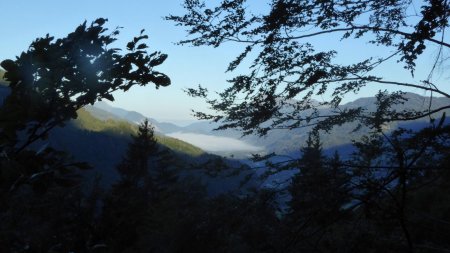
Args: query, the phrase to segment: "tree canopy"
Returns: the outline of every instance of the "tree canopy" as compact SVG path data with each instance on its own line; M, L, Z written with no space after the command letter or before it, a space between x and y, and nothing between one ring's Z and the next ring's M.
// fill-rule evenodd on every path
M205 99L214 113L195 112L198 118L221 122L219 129L236 128L247 134L266 135L270 130L313 127L313 131L301 158L274 164L268 160L268 171L299 170L293 178L290 188L291 197L289 218L292 229L290 237L296 251L327 252L345 251L348 246L382 252L413 252L428 245L422 245L414 225L417 221L415 198L429 185L438 184L447 177L443 171L447 170L449 126L446 120L445 110L450 109L450 103L438 107L433 104L433 97L440 96L450 98L449 90L433 78L438 66L445 66L450 45L446 31L449 26L450 3L445 0L401 1L341 0L267 0L268 8L261 8L261 1L257 6L247 0L224 0L218 1L184 0L185 15L170 15L165 18L185 28L190 37L178 43L184 45L220 47L227 43L242 46L242 51L228 66L226 71L236 73L224 90L218 93L218 98L212 97L205 88L187 89L188 94ZM343 161L338 156L326 162L322 155L317 133L350 122L355 122L369 129L360 141L354 141L354 154ZM363 41L386 53L380 56L373 52L365 52L362 59L352 59L348 62L339 60L339 50L334 48L334 41L345 43L353 40ZM341 106L345 98L369 85L380 88L371 107L364 107L355 103L351 106ZM412 81L395 79L377 69L391 61L404 68ZM429 102L420 109L409 107L405 89L413 89L430 97ZM408 121L429 118L430 125L416 129L402 127L387 130L386 126L395 121ZM420 58L433 56L433 62L429 67L428 74L422 81L417 76ZM320 39L330 41L329 49L325 49L316 43ZM392 86L390 91L384 90L386 85ZM380 243L376 242L380 234L383 238ZM437 248L446 248L440 241ZM364 216L364 222L358 222Z
M112 47L120 32L120 27L110 31L105 27L107 19L100 18L88 25L86 21L65 37L56 39L48 34L32 42L28 49L13 60L9 59L1 62L2 76L7 82L5 87L1 86L0 132L0 219L4 221L0 225L0 250L6 252L23 252L27 251L50 252L74 251L79 252L96 252L97 245L90 243L99 194L95 186L91 196L85 198L81 184L90 184L81 175L79 170L91 168L87 163L74 162L70 154L56 150L50 145L38 141L47 138L49 132L57 126L63 126L71 119L77 118L77 111L84 106L105 99L114 100L113 92L119 90L126 91L135 85L153 84L157 87L170 85L170 78L155 69L165 61L168 55L157 52L150 53L145 41L148 37L143 30L128 43L125 50ZM146 131L153 137L152 132Z
M104 26L108 19L100 18L88 25L86 21L65 37L56 39L48 34L32 42L27 51L23 52L14 60L8 59L1 62L1 66L5 71L4 75L8 88L2 87L2 105L0 109L0 161L2 170L0 188L5 189L5 194L23 184L39 185L42 178L46 183L40 185L50 186L53 178L68 179L68 175L73 178L72 170L76 168L87 168L86 164L70 162L66 154L45 146L38 148L30 148L36 141L44 139L53 128L64 125L68 120L76 118L78 109L103 99L114 100L113 92L119 90L126 91L135 85L146 85L152 83L157 87L170 85L170 78L154 69L164 62L168 55L157 52L149 53L145 41L148 37L143 30L128 43L125 50L112 47L120 32L120 27L110 31Z
M152 82L156 87L170 85L170 80L166 75L155 70L156 67L164 62L168 55L158 52L148 53L145 41L148 37L142 29L141 34L128 43L124 54L120 49L111 47L120 31L118 27L110 32L104 26L108 20L101 18L88 25L86 21L64 38L57 39L47 34L44 38L39 38L32 42L28 50L24 52L14 60L3 60L0 65L6 70L5 79L9 82L10 94L5 101L0 112L2 119L0 127L2 141L16 142L17 131L26 130L28 139L18 143L18 150L22 150L30 144L40 138L45 137L48 131L70 119L76 118L76 111L85 105L94 103L103 99L114 100L112 93L118 90L126 91L134 85L146 85Z
M431 72L445 59L444 54L450 47L445 31L449 25L450 3L443 0L414 1L410 0L394 1L339 0L335 1L300 0L276 0L266 1L270 8L265 12L254 7L249 0L224 0L214 4L198 0L185 0L184 5L186 13L179 16L173 15L165 17L186 28L191 38L178 42L183 45L219 47L226 43L242 44L243 51L229 65L227 71L233 71L241 65L249 66L247 73L237 75L229 81L230 86L219 94L219 99L208 98L206 88L189 89L188 94L204 97L217 114L195 113L200 118L224 122L222 128L241 128L245 134L256 133L263 135L271 129L285 128L290 129L313 125L326 130L333 126L356 120L375 127L389 121L418 119L449 108L450 104L441 108L396 111L390 106L404 101L402 91L379 94L377 102L379 111L368 111L363 108L340 109L339 105L346 95L357 92L363 87L370 84L390 85L398 89L414 88L431 96L437 95L450 97L447 91L433 82L432 74L425 80L410 82L396 80L374 73L376 68L390 60L396 60L414 76L418 57L430 51L433 45L438 47L438 54ZM344 65L337 61L338 50L318 50L310 39L315 38L348 41L352 39L363 40L386 50L387 54L381 57L372 57ZM320 114L317 107L328 107L332 109L328 115ZM322 96L323 100L314 104L313 98Z

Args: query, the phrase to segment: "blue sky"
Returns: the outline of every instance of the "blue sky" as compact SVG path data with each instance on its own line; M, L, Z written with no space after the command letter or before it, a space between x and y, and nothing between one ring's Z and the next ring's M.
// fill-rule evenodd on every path
M0 51L0 60L13 58L28 47L31 41L48 33L56 37L62 37L73 31L77 26L85 20L89 22L101 17L110 19L107 26L111 28L118 26L123 27L116 46L123 47L128 40L139 33L140 29L145 29L150 38L149 44L152 51L161 51L169 55L168 60L158 69L170 76L172 82L171 86L157 90L153 86L143 87L135 87L128 92L115 94L116 100L113 105L130 110L134 110L161 121L168 121L181 124L192 121L191 109L204 110L206 107L201 100L188 97L181 89L201 84L212 90L219 91L225 87L227 78L232 78L231 74L225 74L225 70L228 64L240 51L239 47L231 45L217 49L203 47L199 48L173 45L175 42L185 38L186 34L182 27L176 27L173 23L163 20L163 16L170 14L182 14L181 0L152 1L146 0L121 1L113 0L89 0L67 1L45 0L38 1L20 0L9 1L3 0L1 3L2 9ZM363 57L370 53L379 52L380 56L389 53L378 48L369 46L365 42L346 40L343 44L329 39L317 38L313 43L325 49L338 48L343 62ZM391 77L398 80L410 79L407 73L393 61L386 66L379 70ZM418 76L426 74L427 68L431 63L431 56L423 56L420 64ZM359 96L371 96L378 90L390 87L369 87L362 91ZM352 96L347 100L353 100L358 96ZM252 2L262 3L264 1L257 0Z
M181 89L195 86L200 83L220 87L224 86L226 78L224 72L228 62L232 59L232 55L226 50L215 50L211 48L198 48L174 45L175 42L185 38L184 31L170 22L163 20L163 16L170 14L182 14L181 1L152 1L144 0L122 1L111 0L105 1L89 1L85 0L73 1L66 1L44 0L40 1L14 0L14 1L1 1L2 11L0 50L0 60L14 57L24 51L35 38L43 36L48 33L56 37L62 37L73 31L80 24L85 20L89 22L101 17L110 19L107 26L111 28L118 26L123 27L116 46L123 47L133 36L138 35L141 29L146 29L146 33L150 36L149 45L151 51L161 51L170 55L165 63L158 68L172 79L172 85L168 87L163 87L157 90L153 86L141 87L135 87L125 93L116 93L114 105L127 109L138 111L149 117L155 118L159 120L181 123L192 120L191 109L205 109L202 101L188 97Z

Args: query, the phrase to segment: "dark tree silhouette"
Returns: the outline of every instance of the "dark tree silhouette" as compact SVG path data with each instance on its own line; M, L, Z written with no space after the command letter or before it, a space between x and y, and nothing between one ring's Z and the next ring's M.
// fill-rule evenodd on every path
M133 139L131 143L129 144L126 155L123 161L119 165L117 169L122 179L120 180L125 181L137 186L141 183L144 183L140 181L149 177L149 162L150 156L154 156L158 153L158 148L154 133L153 127L150 124L147 119L139 126L137 135L132 137Z
M163 74L153 69L165 61L167 55L157 52L150 54L146 51L148 47L143 41L149 37L141 31L140 35L127 44L126 54L122 54L120 49L110 48L119 33L117 29L108 34L104 25L107 19L98 19L90 25L84 23L66 37L56 40L48 35L43 38L36 39L30 46L28 51L24 52L15 60L4 60L0 65L6 70L5 78L9 83L11 92L2 107L2 141L18 142L15 147L17 152L22 150L36 140L45 136L48 131L70 119L76 118L76 111L85 105L104 99L113 100L112 92L119 90L126 91L134 85L145 85L153 82L157 87L170 85L170 79ZM27 138L23 141L16 140L16 133L21 130L27 132Z
M222 128L241 128L245 134L256 133L264 135L271 129L290 129L319 124L318 128L329 130L332 126L342 124L349 121L361 120L364 124L378 126L382 123L398 120L411 120L425 117L434 113L450 108L450 104L440 108L429 107L418 111L410 109L402 111L396 111L390 106L402 102L403 93L387 94L380 107L384 113L377 114L360 107L345 109L338 108L346 94L357 92L366 85L391 86L395 89L414 88L421 92L427 92L432 96L437 94L449 98L450 96L444 88L433 82L432 75L440 61L444 50L450 49L445 32L449 25L450 2L442 0L428 0L417 3L411 0L397 1L357 1L275 0L267 1L269 8L264 12L243 0L224 0L216 4L190 0L184 2L186 14L179 16L173 15L165 17L180 26L184 26L191 38L178 43L184 45L219 47L226 43L243 44L243 52L230 63L227 71L233 71L239 66L249 66L248 73L238 75L229 81L230 87L219 93L219 99L207 98L207 90L203 88L187 90L189 94L206 98L212 109L219 113L215 114L196 113L198 117L223 122ZM337 58L339 52L332 49L325 51L317 50L309 40L313 38L328 40L346 40L355 39L365 41L386 50L387 54L381 58L375 55L350 64L341 64ZM407 82L403 80L392 80L375 72L376 67L391 59L398 60L414 77L417 58L435 46L438 48L438 56L429 76L423 81ZM325 115L315 108L325 105L333 110ZM312 102L313 96L323 96L324 101L316 104Z
M127 44L127 48L123 51L112 46L120 32L118 28L110 32L105 27L106 19L100 18L88 25L86 21L65 37L58 39L47 35L32 42L29 48L14 60L5 60L1 62L7 87L1 87L2 104L0 108L0 220L5 221L0 223L0 252L82 252L95 251L91 243L93 228L92 218L96 209L96 202L86 199L81 188L82 179L77 170L90 168L86 163L73 162L69 155L46 146L40 147L36 142L46 138L49 132L57 126L64 126L67 121L77 117L77 110L88 104L92 104L103 99L114 100L112 93L119 90L126 91L135 85L146 85L152 83L157 87L170 85L170 79L165 75L155 70L168 56L159 52L147 53L148 46L144 42L147 38L143 29L140 34Z
M214 3L198 0L185 0L184 5L186 13L182 15L171 15L166 18L185 28L191 37L178 43L184 45L219 47L227 43L242 45L242 52L229 65L227 71L240 73L229 81L230 86L218 94L218 98L209 97L208 90L202 87L186 90L190 95L204 98L215 113L195 112L198 118L211 120L222 123L219 129L234 128L242 130L244 134L266 135L271 129L291 129L315 126L315 130L331 131L333 127L354 121L369 128L369 135L354 144L358 151L353 161L341 162L333 167L347 166L351 176L343 181L351 186L351 203L355 204L352 222L360 225L358 218L365 214L364 226L355 226L360 233L358 239L346 241L358 248L359 242L368 242L382 233L384 242L372 243L364 249L413 252L420 247L446 250L445 244L441 241L433 247L428 245L432 240L424 237L422 242L411 232L411 199L416 193L416 188L420 188L443 176L442 172L437 172L448 155L444 143L448 143L448 126L445 113L450 107L450 102L438 108L431 102L420 109L410 108L403 89L413 89L430 96L430 102L436 95L450 98L450 94L433 77L438 67L448 63L445 53L450 47L445 34L449 26L450 2L444 0L406 1L357 1L275 0L268 1L268 8L252 8L252 3L244 0L225 0ZM344 43L350 39L367 42L386 52L383 56L368 53L368 57L348 63L339 62L339 51L317 49L310 39L340 40ZM321 180L311 181L300 173L293 181L292 193L298 201L314 200L315 194L321 192L317 197L325 203L332 190L320 191ZM346 108L339 106L345 97L368 85L380 87L372 110L356 105ZM413 81L392 79L376 70L379 66L395 60L409 72ZM390 132L387 126L394 121L412 121L418 119L429 120L430 125L424 129L415 131L400 128ZM416 68L419 57L428 55L436 53L428 75L418 80ZM314 175L328 175L318 157L311 154L311 160L304 163L319 167L310 172ZM298 168L294 161L283 169ZM339 209L341 202L334 208L324 208L324 212ZM342 233L353 231L350 227L342 226ZM386 85L393 87L392 92L382 91ZM294 191L297 185L304 185L302 190ZM328 200L333 201L338 199L335 195ZM397 109L402 103L405 109ZM322 212L310 212L314 216ZM319 96L323 101L314 101ZM442 118L438 123L434 118Z
M105 228L101 233L103 238L106 238L106 245L110 248L111 252L122 252L128 249L133 249L140 236L139 233L142 229L144 217L153 203L151 198L152 190L152 181L150 177L150 169L149 162L151 157L157 155L158 149L157 143L154 134L153 128L146 119L139 127L137 135L130 142L125 156L123 160L117 167L119 173L121 178L113 187L105 202L103 213L103 219L102 223Z
M401 127L388 134L381 134L374 133L370 136L366 136L354 144L357 149L353 155L354 159L347 165L352 168L352 199L361 204L365 216L371 224L380 227L386 231L385 238L390 241L392 250L399 249L411 252L422 242L434 241L432 236L417 237L417 231L413 232L412 223L417 222L415 215L415 210L420 209L413 201L421 191L428 191L435 184L439 185L439 181L443 180L448 170L447 166L442 166L442 162L446 160L448 156L449 141L448 136L449 132L448 125L444 127L445 113L440 122L417 131ZM446 243L439 241L437 249L445 249ZM433 217L437 213L429 212L427 217ZM402 239L398 241L398 234L402 234ZM445 191L445 187L438 191ZM401 245L407 245L406 249ZM379 245L380 248L385 246Z
M163 147L158 144L155 138L153 128L146 119L140 126L137 134L128 145L128 149L123 160L117 167L121 179L115 183L105 199L100 225L98 242L104 245L111 252L145 252L149 251L162 252L173 252L184 251L183 248L189 245L199 243L185 239L195 237L195 224L201 223L201 217L199 209L204 198L202 188L194 182L183 180L178 180L178 175L174 168L172 154ZM192 233L186 236L185 232Z
M325 251L329 252L338 250L338 245L329 231L331 227L344 220L349 217L349 212L355 207L350 205L349 182L349 176L337 153L332 159L326 158L323 154L319 136L317 132L311 132L309 136L305 147L301 149L302 153L298 163L299 172L293 177L289 190L292 198L289 203L290 209L286 217L286 221L289 226L289 235L284 249L287 251L295 251L299 246L304 249L308 248L313 251Z
M89 25L85 22L64 38L56 39L48 35L37 39L32 43L27 51L18 56L16 60L5 60L0 64L6 71L4 77L8 81L9 93L0 109L0 150L3 162L15 167L12 172L14 180L8 180L2 184L10 188L28 181L34 174L34 180L41 176L41 172L45 166L36 166L32 169L19 165L30 158L21 157L26 150L28 156L42 157L47 160L51 160L45 157L48 152L35 152L28 149L35 142L46 137L49 131L58 126L64 126L65 122L77 117L77 110L84 106L103 99L114 100L112 92L119 90L126 91L135 85L146 85L152 82L156 87L170 85L170 79L165 75L153 69L163 63L167 56L158 52L150 53L146 52L148 47L144 42L147 36L143 34L144 30L128 44L124 54L120 49L110 47L120 33L118 29L109 32L104 26L107 20L101 18ZM71 163L66 166L56 166L52 165L45 169L45 175L53 174L55 170L71 167L82 167L75 163Z

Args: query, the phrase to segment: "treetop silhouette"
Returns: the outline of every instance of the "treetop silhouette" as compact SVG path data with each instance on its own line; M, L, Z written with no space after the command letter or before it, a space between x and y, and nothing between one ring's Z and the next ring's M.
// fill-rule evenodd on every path
M88 25L86 21L65 37L57 39L47 34L44 38L39 38L32 42L29 48L14 60L3 60L0 65L6 70L5 78L9 83L11 92L2 107L0 113L2 120L0 124L2 141L16 142L16 131L26 130L28 139L20 143L16 150L21 151L34 141L43 137L55 126L63 125L65 121L76 118L76 111L85 105L94 103L103 99L114 100L113 92L119 90L126 91L136 84L142 86L152 83L157 87L170 85L170 78L154 69L164 62L168 55L157 52L149 53L145 41L148 37L142 29L140 34L128 43L125 51L111 46L121 31L119 27L110 32L105 26L107 19L100 18Z
M364 1L270 0L268 11L263 11L244 0L223 0L216 4L188 0L184 2L185 15L171 15L166 18L186 28L190 38L180 41L180 45L206 46L219 47L226 43L240 44L244 50L229 65L227 71L234 71L239 66L249 66L247 73L237 75L229 81L230 86L218 94L219 99L209 98L206 88L188 89L188 94L204 98L217 113L210 114L197 112L196 117L223 122L222 128L240 128L247 134L256 133L264 136L270 129L290 129L308 126L329 130L332 126L351 121L360 121L364 124L378 128L381 123L422 118L447 109L450 105L440 108L397 111L390 106L404 102L402 89L411 88L433 95L439 95L450 98L450 94L433 81L432 74L443 59L443 51L450 48L445 32L449 25L450 2L437 0L428 0L417 3L409 0L395 1ZM337 50L320 50L311 42L310 38L346 41L350 39L361 40L385 49L386 54L381 57L374 55L346 64L339 62ZM433 46L438 48L438 53L427 80L407 81L392 80L373 71L379 66L390 60L396 60L414 76L418 57L425 54ZM381 110L374 112L360 107L348 109L338 108L345 95L355 93L368 85L391 86L400 91L391 93L380 93L377 102ZM328 114L320 113L317 107L329 107L332 111ZM313 98L323 96L324 102L314 102Z

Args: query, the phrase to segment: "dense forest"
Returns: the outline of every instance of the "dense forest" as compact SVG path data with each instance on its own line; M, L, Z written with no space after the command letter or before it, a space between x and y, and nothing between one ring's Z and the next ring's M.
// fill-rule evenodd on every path
M185 0L183 16L168 15L165 19L185 28L190 37L179 45L219 47L226 42L242 45L243 50L226 70L236 75L225 90L213 98L206 88L188 89L186 94L206 100L214 113L194 112L198 118L211 121L219 130L232 130L256 142L265 138L270 141L271 152L256 153L247 161L209 154L199 148L156 131L150 120L145 119L136 125L93 106L100 101L114 101L114 92L147 85L170 90L171 78L158 70L168 56L150 49L144 29L121 50L113 46L121 32L120 28L108 31L105 18L83 23L65 37L55 38L49 35L37 39L15 59L1 61L0 85L0 252L411 252L449 252L450 248L450 122L446 116L450 108L450 93L432 77L438 67L447 68L449 44L445 32L449 25L450 3L445 0L407 1L354 1L272 0L267 14L248 11L246 0L222 0L210 6L202 1ZM319 51L307 39L338 34L339 40L364 40L389 52L385 58L369 58L346 64L336 61L337 51ZM427 79L415 82L392 80L373 70L393 58L414 77L418 60L430 47L439 48L438 53ZM379 93L364 104L361 100L345 105L341 103L347 94L358 92L367 85L380 85ZM405 92L404 88L413 88L424 97ZM385 90L383 84L393 85L397 90ZM329 98L322 101L313 100L318 96ZM336 147L329 153L330 146L346 143ZM413 8L415 17L408 16Z

